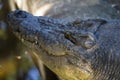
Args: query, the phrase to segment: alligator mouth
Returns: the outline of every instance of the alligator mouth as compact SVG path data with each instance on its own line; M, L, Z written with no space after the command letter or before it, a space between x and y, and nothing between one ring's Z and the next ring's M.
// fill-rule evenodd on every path
M45 49L43 47L39 45L38 41L30 41L30 40L26 40L22 38L21 40L22 42L25 43L25 46L26 44L31 45L29 46L32 49L33 48L34 49L34 46L39 47L41 50L43 50L48 56L51 56L51 57L62 57L62 56L64 57L65 55L67 55L67 52L66 53L64 52L65 54L63 55L62 53L61 55L55 55L55 54L51 53ZM39 46L38 46L39 45Z
M57 57L59 57L64 56L68 54L68 52L62 51L65 53L63 54L56 55L58 54L55 55L54 53L51 53L41 46L39 42L38 43L38 38L33 36L28 35L30 36L20 34L19 32L12 32L16 35L17 39L18 37L20 41L25 45L32 49L34 49L35 46L38 47L44 51L45 51L48 56Z

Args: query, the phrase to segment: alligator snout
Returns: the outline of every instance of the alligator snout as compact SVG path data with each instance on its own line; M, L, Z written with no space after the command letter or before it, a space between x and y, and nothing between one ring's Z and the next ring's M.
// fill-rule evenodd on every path
M25 20L27 18L31 18L32 16L32 14L27 14L27 12L19 10L14 10L16 11L12 11L7 15L7 19L13 21L14 21L14 24L17 20L17 22L20 21ZM14 13L13 14L13 12L14 12Z
M27 16L26 12L20 10L16 10L16 11L13 15L18 18L27 18Z

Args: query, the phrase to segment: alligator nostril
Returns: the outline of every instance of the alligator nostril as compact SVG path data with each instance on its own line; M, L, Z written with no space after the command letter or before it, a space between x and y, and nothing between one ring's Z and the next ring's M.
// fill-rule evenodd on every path
M15 16L18 18L26 18L27 16L25 12L23 11L18 10L14 13L14 17Z

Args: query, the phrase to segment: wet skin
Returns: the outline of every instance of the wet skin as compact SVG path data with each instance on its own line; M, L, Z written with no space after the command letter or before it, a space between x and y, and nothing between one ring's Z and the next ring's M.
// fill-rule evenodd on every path
M36 53L34 53L41 60L42 60L45 65L53 71L64 80L119 80L120 78L119 74L120 74L120 45L120 21L118 20L113 20L97 19L77 20L71 22L63 21L62 20L45 17L40 16L38 17L24 11L17 10L10 13L9 12L8 18L8 22L10 26L11 31L26 45Z

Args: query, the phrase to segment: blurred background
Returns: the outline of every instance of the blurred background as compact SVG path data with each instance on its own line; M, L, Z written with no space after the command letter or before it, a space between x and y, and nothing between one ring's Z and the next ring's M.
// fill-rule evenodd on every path
M9 27L6 21L6 17L9 12L17 9L24 10L31 13L36 16L46 16L61 19L68 21L72 21L78 18L82 19L93 18L105 18L110 20L111 19L120 19L120 0L0 0L0 80L60 80L56 75L45 66L43 65L41 61L37 64L34 63L34 58L30 58L33 57L29 54L31 53L27 47L22 44L12 33L9 29Z

